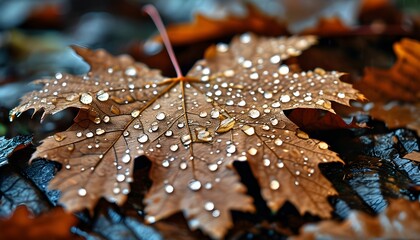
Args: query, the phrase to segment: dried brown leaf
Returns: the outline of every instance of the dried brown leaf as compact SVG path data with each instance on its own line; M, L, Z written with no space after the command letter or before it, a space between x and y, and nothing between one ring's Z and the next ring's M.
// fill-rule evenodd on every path
M307 225L302 228L299 236L292 238L295 239L379 239L417 239L420 234L420 206L419 202L412 202L402 199L401 199L391 201L387 209L382 213L375 217L362 212L356 211L351 212L348 218L343 222L339 222L330 220L314 225L313 224Z
M339 81L340 73L320 70L292 74L286 65L279 66L282 60L298 55L316 41L313 37L263 38L248 33L234 39L230 45L219 44L208 51L204 60L199 61L185 77L167 78L128 57L114 57L101 50L95 51L79 48L74 48L91 66L91 71L83 76L59 74L55 79L42 81L45 85L42 91L30 93L23 98L22 104L12 111L12 116L32 108L36 110L44 108L46 113L53 113L68 107L76 107L81 109L73 125L68 130L47 138L32 157L43 157L61 162L64 166L49 187L62 190L61 203L71 210L92 209L100 197L122 204L129 192L134 159L144 154L153 162L151 172L152 186L145 199L147 216L146 220L151 223L180 211L185 215L191 229L199 228L216 238L221 238L232 224L230 210L253 211L252 199L245 194L246 189L240 182L238 176L231 166L234 160L248 161L261 186L263 196L272 210L276 211L286 201L292 202L301 213L308 212L325 217L330 216L331 207L326 198L336 192L318 169L318 163L341 161L334 152L330 151L326 143L311 139L284 115L283 110L298 108L322 109L332 112L331 100L348 106L350 99L360 99L361 95L348 84Z
M0 239L66 239L73 239L76 237L70 233L70 228L77 223L77 218L71 214L66 212L61 208L57 207L39 216L35 217L32 214L24 205L17 207L10 219L0 219L0 230L1 234Z
M420 152L413 151L413 152L407 154L403 157L405 158L413 161L420 162Z

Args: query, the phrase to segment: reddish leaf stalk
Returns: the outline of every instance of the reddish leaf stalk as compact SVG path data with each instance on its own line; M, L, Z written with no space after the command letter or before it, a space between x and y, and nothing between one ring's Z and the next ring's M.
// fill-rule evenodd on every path
M161 36L163 42L170 58L175 70L177 74L177 78L182 78L183 76L178 63L168 36L167 32L160 16L157 10L153 5L149 4L143 7L142 10L150 16L157 28Z

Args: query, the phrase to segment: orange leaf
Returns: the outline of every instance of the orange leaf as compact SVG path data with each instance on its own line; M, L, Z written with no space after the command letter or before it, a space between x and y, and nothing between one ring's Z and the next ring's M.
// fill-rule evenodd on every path
M35 217L32 214L24 205L17 207L10 219L0 219L0 225L1 239L43 239L75 239L75 236L71 234L70 229L73 226L77 223L77 218L71 214L65 212L61 207L57 207L39 216Z

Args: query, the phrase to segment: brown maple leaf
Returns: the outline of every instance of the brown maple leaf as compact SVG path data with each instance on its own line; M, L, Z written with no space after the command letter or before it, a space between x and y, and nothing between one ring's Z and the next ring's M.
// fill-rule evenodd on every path
M321 222L318 224L310 224L303 227L300 232L299 236L292 238L296 240L299 239L417 239L420 234L420 204L417 202L411 202L404 199L399 199L397 200L392 200L386 210L375 217L359 211L352 211L347 219L343 222L339 222L330 220Z
M362 80L354 86L359 89L375 104L368 109L369 113L375 118L386 122L387 126L391 128L404 127L415 130L419 135L420 131L420 117L419 113L420 89L420 78L417 73L417 70L420 65L420 42L410 39L404 39L394 44L394 51L397 56L397 62L389 69L366 68L365 73ZM392 101L400 101L398 102L390 102Z
M204 60L199 61L185 77L167 78L126 56L114 57L102 50L95 51L74 47L75 51L92 67L86 75L76 76L59 73L55 78L37 81L44 84L43 90L30 93L22 98L22 103L11 112L11 117L32 108L36 110L44 109L44 114L54 113L69 107L81 108L73 126L44 140L32 157L42 157L61 162L64 167L51 182L50 188L62 190L60 202L73 211L94 207L100 197L121 205L129 192L134 159L144 154L153 162L150 174L153 184L146 197L147 220L151 223L180 211L184 213L192 230L198 228L214 237L221 238L232 224L230 210L253 211L252 199L245 194L246 190L232 166L233 160L248 161L261 186L263 196L272 210L276 211L286 201L292 202L301 213L307 212L325 217L329 216L332 209L327 200L328 196L337 193L318 168L318 163L341 161L325 142L311 139L284 115L283 110L298 108L316 108L332 112L331 101L348 105L350 100L361 98L360 94L348 84L339 81L340 73L320 70L296 73L290 72L287 66L281 64L284 59L297 55L315 42L314 37L267 38L246 34L234 39L230 45L219 44L208 51Z
M27 207L22 205L17 207L10 219L0 219L0 230L1 234L0 239L71 239L75 239L75 236L71 234L70 229L73 226L77 223L77 218L71 214L65 212L62 208L58 207L36 217L34 217Z

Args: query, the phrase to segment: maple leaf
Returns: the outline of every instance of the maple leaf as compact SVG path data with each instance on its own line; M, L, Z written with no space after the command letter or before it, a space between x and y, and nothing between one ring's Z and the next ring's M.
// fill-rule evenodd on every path
M368 111L374 118L385 121L389 128L405 127L417 131L418 135L420 132L420 117L419 113L420 103L420 77L418 77L417 70L420 65L420 42L412 39L402 39L401 41L394 44L393 47L397 57L396 63L389 69L366 68L365 73L361 81L355 84L356 88L360 89L374 104L369 107Z
M43 90L30 93L23 97L21 105L12 110L11 117L29 109L44 110L44 114L54 113L69 107L81 108L70 129L45 139L31 158L42 157L61 162L64 167L50 183L50 188L62 190L61 203L71 210L92 209L100 197L121 205L129 192L134 159L145 154L153 163L150 174L153 184L146 196L147 221L151 223L180 211L184 213L191 229L199 228L214 237L221 238L232 224L230 210L253 211L252 199L245 194L246 188L239 181L239 177L231 167L234 160L248 161L261 186L263 196L272 210L276 211L286 201L292 202L301 213L308 212L325 217L330 216L331 207L326 198L336 193L332 186L322 175L318 167L319 163L341 161L325 142L311 139L284 115L283 110L298 108L316 108L332 112L331 100L348 106L350 99L360 99L361 95L347 83L340 82L341 73L320 70L297 73L291 73L286 65L280 65L282 60L298 55L316 41L313 37L267 38L246 34L234 39L230 45L220 44L209 49L204 60L199 61L185 77L167 78L126 56L114 57L102 50L93 51L77 47L72 47L92 68L86 75L76 76L59 73L54 78L37 81L44 84Z
M339 222L330 220L321 222L318 224L311 224L307 225L302 228L299 236L292 238L295 239L377 239L417 239L420 233L420 204L417 202L411 202L404 199L400 199L396 200L391 200L389 205L386 210L375 217L359 211L352 211L347 219L343 222Z
M73 226L77 223L77 218L70 213L66 213L63 209L58 207L36 217L33 217L31 212L23 204L22 206L17 207L10 219L0 219L0 230L2 234L0 238L5 239L46 239L44 238L53 239L74 239L74 235L71 234L70 229Z

